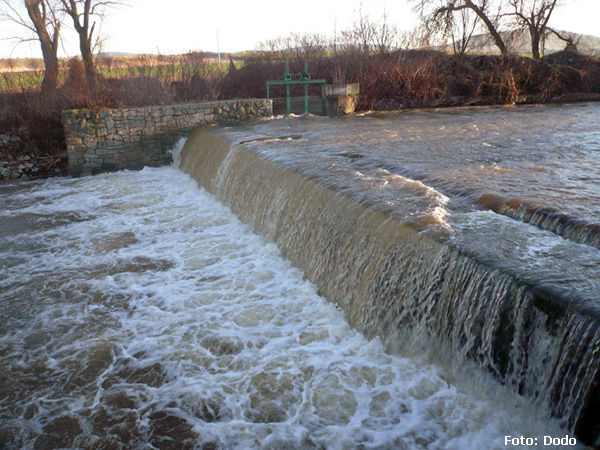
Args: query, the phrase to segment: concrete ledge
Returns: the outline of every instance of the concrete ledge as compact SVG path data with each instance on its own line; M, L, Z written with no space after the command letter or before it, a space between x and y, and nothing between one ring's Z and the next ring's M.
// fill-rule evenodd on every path
M342 84L344 83L336 83L338 84L325 85L323 93L325 99L326 109L326 114L331 117L342 116L350 114L354 112L358 103L359 87L359 83Z
M333 97L348 96L352 95L357 96L359 93L359 84L357 83L343 84L345 83L334 83L336 84L325 85L324 90L324 95L327 97Z

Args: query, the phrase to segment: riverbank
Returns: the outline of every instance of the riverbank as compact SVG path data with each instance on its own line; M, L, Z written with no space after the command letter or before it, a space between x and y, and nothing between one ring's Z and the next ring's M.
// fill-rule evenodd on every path
M600 60L571 51L565 51L549 55L538 60L520 56L503 57L498 55L466 55L459 57L435 51L419 50L408 50L381 54L348 53L329 58L315 59L308 67L313 78L324 78L329 82L360 83L359 111L482 105L505 105L595 100L600 97ZM281 61L258 59L246 63L241 69L229 73L222 84L222 92L224 96L237 95L244 97L255 97L264 92L265 80L280 79L283 72ZM303 71L300 61L290 63L292 74ZM280 91L273 90L272 96L284 95L284 88L280 86ZM315 95L320 94L319 87L313 86L310 92Z
M568 51L551 54L539 60L517 56L506 58L495 55L466 55L459 57L435 51L411 50L377 54L349 50L332 56L311 55L309 70L313 78L324 78L329 82L357 82L361 85L357 111L383 111L422 108L600 101L600 59ZM217 78L202 73L200 67L186 78L174 83L166 78L143 76L121 79L103 79L95 92L87 88L77 63L72 64L68 77L54 98L42 98L38 92L26 90L0 94L0 179L48 176L68 173L65 138L60 113L66 109L93 109L133 107L181 103L204 100L242 98L265 98L265 81L280 79L284 70L282 58L262 54L247 59L239 69L232 61L228 72ZM303 55L299 55L289 63L291 73L303 72ZM319 86L311 86L310 95L320 95ZM292 96L303 95L292 88ZM281 94L274 88L273 97Z
M32 154L14 157L13 155L4 155L0 153L0 180L8 180L22 178L49 178L55 176L69 176L67 153L63 153L53 156L38 156Z

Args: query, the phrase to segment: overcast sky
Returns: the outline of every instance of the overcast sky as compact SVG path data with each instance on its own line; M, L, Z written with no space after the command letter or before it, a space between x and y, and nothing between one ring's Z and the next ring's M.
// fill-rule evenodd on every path
M103 51L108 52L180 54L191 50L217 51L217 33L221 52L231 52L255 49L259 42L296 32L301 33L307 32L333 35L335 28L339 31L350 27L362 5L362 11L373 19L380 19L385 11L390 22L402 30L411 30L416 24L416 18L409 4L404 0L302 0L298 1L250 0L209 1L187 0L128 0L127 5L113 9L103 23L101 32L107 38ZM600 35L600 0L565 0L563 5L554 14L549 24L559 29L587 34ZM13 57L40 57L39 43L23 43L15 47L15 42L3 39L23 32L6 21L0 24L0 58ZM77 41L72 31L64 30L65 44L60 56L74 56L78 54ZM19 0L9 0L15 4Z

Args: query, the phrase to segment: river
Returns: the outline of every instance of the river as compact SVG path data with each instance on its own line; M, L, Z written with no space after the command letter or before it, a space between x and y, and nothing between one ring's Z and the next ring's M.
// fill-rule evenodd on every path
M100 448L244 449L248 448L407 449L505 449L505 436L564 437L568 432L558 420L550 419L543 405L533 404L466 360L457 369L452 359L403 349L389 354L379 338L362 334L350 327L342 310L326 300L301 270L282 257L280 249L260 236L175 165L73 179L3 182L0 193L0 355L0 445L7 449ZM576 105L562 107L482 108L370 115L340 120L313 117L267 120L217 131L267 157L330 184L367 204L374 202L398 220L435 239L460 247L527 281L551 280L554 288L589 301L597 300L600 257L595 233L600 202L599 105ZM542 133L551 116L557 132ZM299 163L311 151L309 170Z

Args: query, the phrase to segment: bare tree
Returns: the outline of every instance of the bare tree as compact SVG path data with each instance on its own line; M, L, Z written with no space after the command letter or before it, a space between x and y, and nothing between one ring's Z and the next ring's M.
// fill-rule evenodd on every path
M307 59L314 60L322 60L326 55L329 42L328 38L326 36L315 33L305 33L303 34L293 34L292 37L296 51L298 60Z
M101 18L103 18L107 7L113 6L120 2L116 0L112 1L94 0L58 0L61 8L66 14L70 16L73 22L73 26L79 37L79 46L88 82L92 85L95 83L96 75L96 70L94 62L93 51L95 36L96 25Z
M341 32L342 48L354 48L366 53L374 52L385 53L392 51L397 47L398 32L397 28L389 23L386 10L384 10L381 20L377 21L372 19L367 15L363 14L362 7L358 10L358 15L351 28Z
M363 52L368 53L375 47L375 25L368 16L362 13L362 4L358 12L358 16L351 28L348 29L341 32L343 47L350 48L357 48Z
M515 17L518 26L525 28L530 32L532 55L534 59L539 59L541 55L540 49L544 38L548 30L547 26L549 19L560 0L507 0L512 10L508 15Z
M471 10L465 9L456 14L453 14L452 21L447 23L446 34L450 36L452 42L454 54L460 57L463 57L469 48L469 44L477 26L477 21Z
M439 43L435 42L435 36L432 36L433 33L425 26L416 25L412 30L404 31L398 34L398 43L396 47L406 49L415 49L430 48Z
M26 28L32 32L40 43L44 64L44 76L41 88L42 94L47 95L52 95L56 92L59 67L58 58L59 39L61 26L61 23L55 11L47 0L24 0L24 4L29 20L28 20L20 13L18 8L12 5L9 1L4 2L6 6L2 12L2 16Z
M34 27L40 43L45 67L41 90L43 95L52 95L56 92L59 67L58 60L58 52L61 23L58 19L55 12L45 0L25 0L25 5L29 16Z
M578 52L578 46L581 41L583 34L579 34L570 32L559 32L551 28L547 30L556 36L565 43L565 50L573 51ZM596 52L592 48L590 53L593 57Z
M467 10L473 11L486 28L495 44L503 55L508 55L509 51L498 29L498 24L502 15L499 5L496 11L494 11L492 0L413 0L416 4L416 8L424 20L432 20L442 22L442 18Z
M462 57L467 52L472 37L478 25L478 17L469 9L464 9L452 12L453 13L433 14L423 18L421 29L429 36L430 44L436 44L440 47L447 48L449 40L452 45L452 49L455 55Z
M397 45L398 33L398 29L389 23L387 12L385 7L383 13L381 20L375 22L373 25L374 32L373 37L375 48L379 53L384 53L389 52L395 49Z
M280 37L261 42L257 46L257 51L259 52L259 56L266 59L281 59L291 56L291 50L293 46L292 36L286 36L284 37Z

